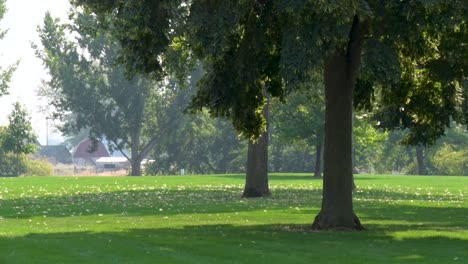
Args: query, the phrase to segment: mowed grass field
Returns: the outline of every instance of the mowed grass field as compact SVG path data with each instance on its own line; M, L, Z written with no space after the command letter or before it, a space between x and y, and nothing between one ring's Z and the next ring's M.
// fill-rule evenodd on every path
M236 263L450 263L468 263L468 177L372 176L356 176L357 190L354 195L354 208L367 230L360 232L315 232L308 229L319 210L321 201L321 180L316 180L305 174L272 174L270 178L272 198L240 199L244 179L243 175L174 176L156 177L46 177L0 178L0 263Z

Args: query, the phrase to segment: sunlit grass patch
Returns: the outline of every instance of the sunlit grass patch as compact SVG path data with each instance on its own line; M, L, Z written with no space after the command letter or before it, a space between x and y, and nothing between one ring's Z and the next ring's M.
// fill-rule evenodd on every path
M467 196L468 177L454 177L357 176L354 208L367 230L362 232L315 232L310 230L310 226L319 210L321 201L321 181L304 174L275 174L270 176L271 198L240 199L244 182L243 175L147 177L55 177L0 179L0 263L310 263L456 263L468 263L468 208Z

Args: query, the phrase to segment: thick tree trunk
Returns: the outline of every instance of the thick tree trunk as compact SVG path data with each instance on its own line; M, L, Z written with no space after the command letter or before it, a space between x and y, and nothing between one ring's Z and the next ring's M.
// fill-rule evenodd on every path
M131 167L131 171L130 176L140 176L142 175L141 166L141 159L136 159L132 158Z
M131 150L131 161L130 159L131 165L131 169L130 176L140 176L142 175L141 170L141 166L142 156L141 156L139 143L140 139L140 129L137 129L135 134L132 135Z
M314 178L321 178L322 169L323 151L323 142L320 142L316 144L316 156L315 165Z
M424 161L423 148L422 146L417 146L416 149L417 164L418 168L418 175L425 175L427 174Z
M350 37L347 51L337 51L335 55L331 56L326 60L324 72L326 109L325 124L324 174L323 185L323 196L321 210L316 217L312 227L317 230L325 229L348 230L362 230L363 228L359 220L353 211L352 194L353 183L352 160L352 135L353 93L360 63L360 58L366 27L359 21L359 17L355 17L350 33Z
M271 196L271 193L269 189L268 178L268 128L256 142L249 141L248 148L247 166L246 181L242 197L248 198L265 197ZM268 123L269 111L269 106L267 102L262 112Z
M270 196L271 194L268 183L268 179L267 164L268 156L267 152L268 140L266 135L262 135L262 137L255 143L249 140L248 151L247 170L245 187L243 192L242 197L248 198L263 197Z

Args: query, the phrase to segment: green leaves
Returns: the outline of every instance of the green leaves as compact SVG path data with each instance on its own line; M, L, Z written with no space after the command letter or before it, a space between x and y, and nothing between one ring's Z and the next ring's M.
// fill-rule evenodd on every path
M206 107L212 116L230 118L236 129L247 137L254 138L265 130L265 122L259 114L264 103L264 88L274 97L283 97L286 90L295 90L317 80L314 76L322 74L323 62L332 54L346 51L350 40L350 31L354 17L369 26L362 58L362 67L354 99L354 106L358 109L387 109L387 116L394 117L392 127L398 127L407 128L412 115L429 109L423 107L415 109L409 117L398 109L406 108L411 85L418 82L406 80L412 75L403 73L408 70L414 73L413 79L426 78L426 89L436 89L444 100L429 99L433 103L438 101L446 110L443 115L434 114L431 118L443 118L442 122L434 121L437 125L427 142L433 141L452 117L462 123L466 123L467 102L459 99L465 97L466 61L462 59L467 52L465 15L468 9L463 1L385 1L368 0L304 1L292 0L270 1L239 0L155 1L140 0L124 1L105 1L81 0L74 3L85 4L102 22L107 14L117 30L117 37L124 50L118 62L125 64L129 73L142 72L151 73L159 78L172 69L181 80L197 58L202 61L206 73L201 82L191 106L192 111L201 111ZM376 99L380 95L388 98L380 101ZM161 56L168 50L169 57ZM422 70L416 72L409 68ZM184 65L183 60L190 61Z
M163 130L167 121L163 118L152 120L152 113L164 113L166 105L149 104L166 95L161 87L165 82L158 83L143 74L130 74L118 61L125 52L118 40L121 28L111 21L112 15L105 18L100 18L86 10L73 9L70 13L71 24L61 24L47 13L43 25L39 30L44 50L36 49L36 55L44 61L51 76L51 80L44 82L41 92L55 108L54 116L60 118L65 124L60 128L65 134L73 135L83 129L89 129L89 138L100 139L106 137L112 150L131 149L133 158L139 166L141 160L155 144L158 130ZM75 36L75 42L68 39L69 34Z
M8 94L8 92L7 90L11 81L12 76L18 66L20 61L19 61L14 64L6 68L5 70L0 67L0 97L3 95Z
M8 93L7 89L8 89L12 76L17 67L18 67L19 61L14 64L9 66L5 69L4 70L1 66L0 69L0 97ZM5 0L0 0L0 20L2 20L4 16L7 11L5 3ZM0 39L3 39L7 32L7 30L0 30Z
M7 152L11 152L15 154L27 154L35 152L37 148L36 144L37 140L37 137L34 132L31 125L30 118L27 112L20 103L16 102L13 106L13 109L10 115L8 116L9 124L4 133L5 133L4 137L2 141L2 148Z
M176 27L179 22L179 16L183 16L184 10L183 1L174 1L170 0L158 1L141 0L125 1L111 1L99 2L91 0L82 0L78 1L74 1L74 5L83 5L87 10L91 10L96 13L98 20L102 22L108 21L112 21L112 26L115 30L113 33L116 39L120 44L122 51L119 55L117 63L125 65L126 71L129 77L133 76L139 73L149 74L159 80L165 75L163 69L161 56L166 50L170 43L171 31Z
M191 110L196 112L206 108L213 117L225 117L231 119L235 128L245 137L255 139L266 129L266 122L261 113L263 107L266 102L264 89L281 98L283 91L283 83L279 75L280 69L278 64L280 53L280 32L275 14L277 7L275 3L269 1L264 5L258 5L251 1L238 1L238 6L228 1L220 2L200 1L194 3L191 9L187 35L191 46L204 65L205 75L198 85L198 90L191 104ZM213 16L211 12L215 12L218 16Z
M325 106L323 88L320 84L313 88L306 88L292 93L287 96L284 104L279 102L273 105L272 110L273 125L278 137L283 140L296 141L305 141L309 147L314 146L323 142L324 135L325 115Z

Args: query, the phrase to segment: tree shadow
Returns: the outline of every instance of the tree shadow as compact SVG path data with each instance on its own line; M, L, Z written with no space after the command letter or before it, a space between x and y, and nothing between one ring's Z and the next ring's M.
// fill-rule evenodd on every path
M304 180L309 181L307 180L313 181L322 180L322 178L314 178L312 173L295 173L291 174L273 173L269 173L268 177L269 181L286 181L290 180L293 181ZM215 175L218 177L233 179L238 179L236 180L244 181L245 179L245 174L226 174L224 175Z
M324 179L322 178L316 178L313 173L269 173L268 176L269 181L273 182L278 181L321 181ZM363 175L356 174L355 176L357 181L362 180L368 181L375 180L389 180L385 178L377 176ZM212 176L220 177L224 178L235 179L242 181L245 180L245 174L220 174L218 175L209 175ZM396 174L395 177L399 177Z
M312 187L303 189L285 188L274 189L272 198L244 199L240 198L242 188L229 186L216 189L162 189L89 193L76 193L58 196L39 196L0 200L0 214L1 218L20 219L27 219L33 217L62 217L95 215L99 214L133 216L161 215L168 216L174 215L235 213L244 212L286 210L292 215L308 215L312 219L317 214L321 200L321 189ZM407 222L411 227L420 224L434 223L441 226L455 228L459 227L467 228L468 220L468 209L459 201L458 206L442 207L438 206L437 202L411 205L407 201L425 201L426 197L390 191L372 190L366 190L366 192L357 194L354 204L355 211L365 226L369 227L366 222L385 221L389 222L402 221ZM453 201L453 197L432 195L431 198L441 202Z
M27 197L11 199L6 199L0 200L0 216L4 218L16 218L23 219L37 216L58 217L67 217L81 215L114 214L135 215L156 215L162 212L166 215L183 214L243 211L244 204L239 202L241 193L239 189L224 189L214 190L192 189L176 190L178 189L150 189L146 190L132 190L90 193L78 193L56 196L52 195ZM210 208L205 207L210 204Z
M385 232L366 231L358 232L314 232L301 225L261 225L241 226L229 225L194 225L171 228L129 229L124 228L120 231L49 233L38 233L17 237L0 237L0 263L7 263L122 263L312 263L452 263L466 263L468 256L466 249L466 240L437 236L397 239Z

